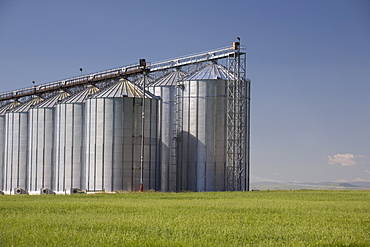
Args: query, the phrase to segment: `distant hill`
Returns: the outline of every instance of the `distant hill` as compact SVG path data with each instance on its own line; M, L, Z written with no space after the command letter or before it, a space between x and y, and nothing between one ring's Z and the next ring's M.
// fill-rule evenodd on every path
M370 182L353 182L349 183L327 182L321 182L317 183L307 182L298 183L292 182L261 182L251 181L251 190L277 190L302 189L325 190L341 190L345 189L358 190L370 190Z
M370 188L370 182L351 182L351 184L361 187L366 188Z
M344 183L340 183L339 186L342 187L359 187L361 186L352 185L354 184Z

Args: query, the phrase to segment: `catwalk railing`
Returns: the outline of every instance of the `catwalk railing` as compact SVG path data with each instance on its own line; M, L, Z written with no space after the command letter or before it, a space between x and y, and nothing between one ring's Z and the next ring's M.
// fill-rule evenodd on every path
M136 64L122 67L80 76L48 83L44 84L2 93L0 93L0 102L44 93L53 91L82 85L92 83L96 83L101 81L123 77L127 77L143 73L145 71L153 72L171 69L194 64L226 58L236 53L234 46L229 46L223 48L177 58L159 62L152 63L148 63L146 67L139 64ZM240 50L245 50L245 46L240 46Z
M87 75L80 76L58 81L17 90L3 93L0 94L0 101L4 101L12 99L16 99L28 96L40 94L66 88L74 87L85 84L94 83L104 80L112 79L120 77L128 76L142 73L144 69L141 65L131 65L125 67L103 71Z

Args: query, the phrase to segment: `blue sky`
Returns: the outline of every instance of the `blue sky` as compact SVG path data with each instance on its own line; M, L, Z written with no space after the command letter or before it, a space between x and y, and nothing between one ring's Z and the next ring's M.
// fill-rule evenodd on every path
M40 84L80 75L79 67L84 68L84 74L136 63L140 57L154 62L231 45L238 35L247 47L248 59L248 76L252 81L251 136L251 176L280 181L370 181L370 1L364 0L318 0L302 1L298 0L228 1L213 0L205 1L86 1L38 1L0 0L0 91L4 92L31 86L33 80Z

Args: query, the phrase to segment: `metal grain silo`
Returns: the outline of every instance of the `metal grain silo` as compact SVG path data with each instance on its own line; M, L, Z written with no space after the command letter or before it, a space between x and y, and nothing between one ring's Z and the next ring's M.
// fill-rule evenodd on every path
M85 89L74 95L65 99L56 105L55 146L55 156L54 160L55 168L55 191L59 192L64 191L69 193L74 188L85 190L85 171L83 165L83 157L84 152L83 145L83 135L85 127L85 99L100 90L92 85L88 85Z
M109 191L126 190L130 191L139 190L140 181L141 147L142 97L142 90L132 83L124 79L120 79L117 83L98 93L86 100L86 154L85 158L86 170L86 187L87 191L98 191L102 190ZM145 104L144 158L143 181L144 189L158 189L158 145L159 141L158 134L158 99L146 93Z
M180 70L176 70L168 73L159 79L149 85L149 91L155 95L161 97L162 107L160 107L161 112L160 114L161 136L161 191L178 191L177 181L178 179L176 148L177 148L176 138L177 138L175 117L177 104L176 97L178 93L178 81L188 74Z
M4 163L5 143L5 132L6 128L5 121L5 113L10 110L19 105L20 104L18 101L14 100L0 108L0 191L3 191L4 189Z
M181 190L204 191L219 191L226 190L226 136L227 128L226 124L227 106L227 81L234 76L223 66L213 63L184 78L182 82L183 91L182 102L182 132L180 138L179 154L181 170Z
M28 154L29 150L28 141L28 133L29 129L28 123L29 109L34 105L40 103L43 99L35 95L31 100L11 110L5 114L5 143L4 166L4 191L11 192L15 188L29 189L27 178L28 178Z
M29 171L28 175L29 179L29 191L36 192L44 188L54 190L53 177L54 174L53 165L55 119L55 105L60 101L69 96L69 94L64 91L60 91L50 98L34 106L29 112L29 152L28 156L29 164Z
M137 80L134 81L135 85L138 85L136 86L142 87L144 82L144 76L139 77ZM148 76L146 76L145 79L145 83L146 87L155 81L152 77Z

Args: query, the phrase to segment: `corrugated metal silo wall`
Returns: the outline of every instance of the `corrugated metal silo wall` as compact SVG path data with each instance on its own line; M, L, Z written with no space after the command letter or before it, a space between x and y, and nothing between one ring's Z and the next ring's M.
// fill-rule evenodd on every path
M153 86L149 87L149 91L155 95L161 97L162 101L161 100L162 105L160 108L160 119L159 123L161 127L161 144L160 148L161 152L161 188L160 186L161 191L177 191L176 185L177 177L177 171L176 167L177 161L174 155L175 150L171 149L175 147L174 141L175 133L174 125L175 121L175 108L176 86Z
M226 106L226 80L194 80L182 82L184 86L182 100L183 107L182 112L182 127L181 140L179 148L180 152L179 156L180 160L179 164L181 171L181 190L202 191L219 191L226 190L226 173L225 169L226 157L226 115L227 111Z
M28 189L27 178L27 162L28 146L27 142L28 136L28 112L10 112L5 114L5 142L4 165L4 191L10 192L15 188L19 188Z
M40 191L41 188L48 188L54 191L53 178L53 163L54 123L54 117L55 107L50 107L46 108L32 108L29 112L29 176L29 191Z
M110 191L116 191L121 190L134 191L139 190L140 176L141 140L142 103L142 98L126 97L121 98L91 98L86 100L86 154L85 158L86 170L86 189L89 191L97 191L101 190ZM145 135L144 177L143 181L144 189L159 190L159 171L158 162L159 158L158 137L158 99L145 99Z
M84 103L61 103L56 106L55 124L55 156L54 160L55 170L55 190L60 192L63 191L69 191L73 188L85 189L83 162L83 142L84 120Z
M4 189L4 162L5 144L5 115L0 115L0 191L3 191Z

